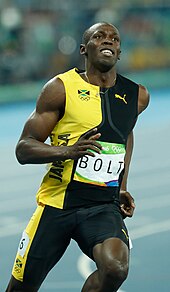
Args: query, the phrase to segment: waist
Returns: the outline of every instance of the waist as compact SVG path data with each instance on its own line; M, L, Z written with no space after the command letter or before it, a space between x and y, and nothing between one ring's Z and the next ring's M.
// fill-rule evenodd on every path
M119 205L119 194L120 188L118 187L111 187L107 188L102 186L90 185L85 183L74 181L72 181L68 186L65 195L64 205L63 207L67 209L68 208L81 207L88 207L105 203L115 203Z

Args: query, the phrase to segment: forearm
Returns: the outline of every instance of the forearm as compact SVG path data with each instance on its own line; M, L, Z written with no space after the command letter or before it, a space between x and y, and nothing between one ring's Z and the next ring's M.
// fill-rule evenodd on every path
M131 160L133 149L134 141L133 130L129 135L128 137L126 149L125 162L125 171L123 177L123 179L121 185L121 190L125 190L126 192L127 188L127 181L129 172L129 168Z
M100 153L102 148L101 144L96 141L102 135L99 133L97 133L97 128L95 128L82 135L73 145L65 146L53 146L46 144L42 141L42 142L37 139L28 136L20 139L17 145L16 150L16 156L20 164L38 164L49 163L57 161L65 160L69 159L76 160L83 156L88 155L94 157L96 153Z
M64 160L69 159L69 150L68 152L69 147L67 146L52 146L36 140L31 138L27 138L29 139L20 140L17 145L16 150L16 156L20 164L39 164L48 163L59 160Z

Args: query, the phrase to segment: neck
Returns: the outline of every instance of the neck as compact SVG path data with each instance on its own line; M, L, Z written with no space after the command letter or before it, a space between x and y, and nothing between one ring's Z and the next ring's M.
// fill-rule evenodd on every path
M111 87L115 85L116 79L116 72L114 71L115 72L110 71L105 73L99 72L92 72L89 70L88 70L84 72L85 81L89 82L88 83L102 87Z

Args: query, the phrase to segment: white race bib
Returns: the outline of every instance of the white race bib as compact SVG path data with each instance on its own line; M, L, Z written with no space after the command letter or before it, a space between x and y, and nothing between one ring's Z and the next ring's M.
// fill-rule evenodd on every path
M124 168L125 145L123 144L118 144L98 141L96 141L102 145L102 149L101 154L95 153L95 157L88 156L84 156L78 160L76 170L74 176L74 180L91 184L103 186L107 187L109 186L113 187L114 186L118 186L118 182L120 174Z
M18 254L22 257L24 257L27 247L29 243L29 237L27 233L26 233L24 229L22 236L22 237L19 244L18 250Z

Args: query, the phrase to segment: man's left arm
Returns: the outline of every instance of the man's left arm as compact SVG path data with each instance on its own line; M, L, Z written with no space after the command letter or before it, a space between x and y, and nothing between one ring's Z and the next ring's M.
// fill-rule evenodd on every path
M132 155L134 142L133 131L129 134L126 147L125 164L125 171L122 182L120 190L120 205L123 217L125 218L128 217L132 217L134 212L135 206L134 199L131 195L127 190L127 182L129 170L130 163ZM140 85L139 84L138 103L138 115L144 111L147 107L149 103L150 96L147 90L144 86Z
M134 139L133 134L133 130L129 135L128 137L126 149L125 162L125 170L122 181L120 191L120 205L123 217L125 218L128 217L132 217L134 212L135 206L134 199L131 195L127 190L127 181L129 170L130 163L132 155L133 149Z

